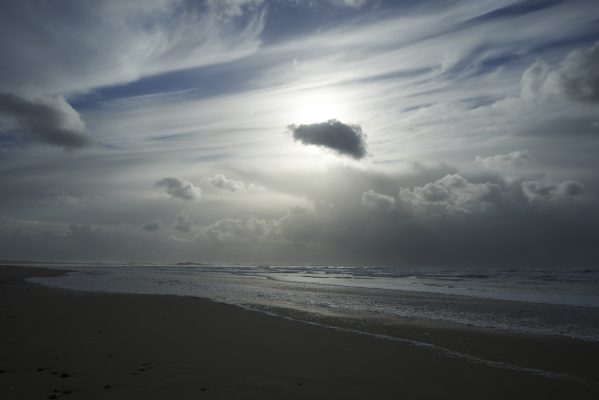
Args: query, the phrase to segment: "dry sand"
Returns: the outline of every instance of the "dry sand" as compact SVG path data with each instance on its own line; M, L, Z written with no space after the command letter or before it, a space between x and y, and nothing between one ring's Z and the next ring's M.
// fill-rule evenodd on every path
M0 399L211 399L418 399L422 398L467 399L599 399L599 386L566 379L557 379L482 365L441 355L436 352L400 343L308 325L197 298L145 295L96 294L57 290L26 283L24 277L60 274L57 271L5 266L0 268ZM513 341L494 340L494 351L508 359L521 353ZM575 361L562 351L557 354L564 365ZM596 346L589 343L589 349L595 352ZM454 333L452 341L460 337Z

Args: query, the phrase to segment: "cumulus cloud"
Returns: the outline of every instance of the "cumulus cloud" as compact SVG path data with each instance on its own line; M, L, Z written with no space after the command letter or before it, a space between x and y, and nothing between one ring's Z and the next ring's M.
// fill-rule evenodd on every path
M525 97L532 97L542 95L559 95L573 100L594 103L599 102L599 41L587 48L577 49L568 54L558 65L551 65L541 61L537 61L526 70L522 78L522 92Z
M291 132L295 140L299 141L303 144L308 145L314 145L333 150L339 154L351 157L355 159L362 159L367 155L366 142L366 136L359 125L349 125L334 119L325 122L310 124L291 125L287 127Z
M259 218L253 215L247 215L237 219L228 218L222 219L213 224L208 227L207 232L208 237L214 241L224 243L249 243L268 240L277 242L300 243L308 243L316 241L323 230L323 216L319 216L303 207L291 207L283 217L276 219L265 219Z
M493 192L499 189L498 184L488 182L480 183L472 183L458 173L447 175L437 181L413 188L400 188L398 200L403 208L411 211L416 214L425 216L461 213L482 213L492 211L494 207L491 200Z
M271 220L261 219L252 215L248 215L237 219L228 218L222 219L211 225L207 229L207 234L210 239L217 242L230 243L249 243L266 238L272 235L277 225L276 220Z
M372 190L367 191L362 194L361 203L367 210L378 212L382 212L389 211L395 208L396 201L394 197L378 193Z
M523 151L515 151L505 154L499 154L487 157L476 156L475 162L480 164L488 168L504 168L509 167L522 166L528 164L532 159L531 155L525 150Z
M440 179L412 188L400 188L396 206L400 213L407 216L420 218L473 215L484 215L497 217L512 213L519 215L530 213L535 207L540 205L555 208L565 205L565 201L580 199L585 191L584 185L580 182L569 180L556 183L543 180L526 180L516 179L508 180L495 176L491 181L473 182L457 173L447 175Z
M219 173L209 180L216 188L233 192L238 191L245 191L246 189L245 185L243 182L227 178L224 174Z
M546 182L535 180L531 181L524 181L521 185L523 192L527 199L532 202L549 201L560 201L570 199L574 199L582 195L585 189L584 185L579 182L570 180L557 183Z
M238 192L263 191L266 189L259 185L254 184L232 179L228 177L221 173L217 173L210 179L210 183L215 187L220 190L234 192Z
M4 126L10 131L15 131L41 142L66 148L78 148L90 145L92 140L85 134L85 126L80 116L67 102L62 96L48 97L31 96L8 93L0 93L0 127Z
M191 201L199 199L201 195L201 189L190 182L184 179L177 177L166 177L155 182L155 186L164 188L165 192L171 197L173 198L187 201Z

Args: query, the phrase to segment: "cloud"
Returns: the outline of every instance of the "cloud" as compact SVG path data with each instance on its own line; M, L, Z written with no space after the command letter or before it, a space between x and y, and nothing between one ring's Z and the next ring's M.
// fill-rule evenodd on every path
M365 5L369 0L328 0L334 5L348 7L359 8Z
M142 226L142 230L152 232L156 231L160 229L161 229L161 222L157 220L153 221L151 221L146 223Z
M95 228L87 224L83 225L73 224L69 225L69 230L65 234L65 238L73 240L87 242L90 244L100 236L101 232Z
M360 8L370 1L368 0L286 0L296 5L301 6L317 7L321 6L330 5L340 7Z
M490 169L495 168L507 168L511 167L522 166L528 164L532 159L531 155L525 150L523 151L514 151L507 154L499 154L487 157L476 156L475 162L480 164Z
M252 183L247 183L242 181L231 179L227 177L221 173L217 173L209 180L211 184L215 187L220 190L232 192L261 192L266 190L265 188L259 185Z
M190 233L193 229L193 223L192 219L190 215L184 212L182 212L177 215L175 223L173 227L176 230L182 233Z
M523 192L527 199L532 202L547 202L549 201L554 202L566 200L571 200L579 197L584 193L585 189L584 185L579 182L570 180L557 183L552 183L535 180L533 181L525 181L521 184Z
M15 131L40 142L67 148L81 148L91 144L91 140L85 133L85 126L80 116L66 101L62 96L46 97L20 95L9 93L0 93L0 127L5 124L9 131Z
M166 177L155 182L155 186L164 188L166 193L173 198L187 201L191 201L199 199L201 195L201 189L197 187L190 182L184 179L176 177Z
M246 185L242 182L227 178L223 173L219 173L209 180L213 185L219 189L233 192L238 191L246 191Z
M480 183L472 183L458 173L447 175L437 181L413 188L400 188L398 200L402 207L418 215L425 216L461 213L485 213L493 210L492 194L500 188L498 184L488 182Z
M523 95L530 98L541 95L559 95L572 100L593 103L599 102L599 41L589 47L577 49L571 52L558 65L551 65L539 60L532 65L524 72L521 83Z
M225 18L238 17L248 10L253 11L265 1L263 0L207 0L206 2L208 9L214 11L217 15L221 15L225 17Z
M286 215L277 219L262 219L250 214L239 218L224 218L209 226L206 233L210 239L217 242L230 244L241 243L253 243L262 241L296 243L311 243L317 241L323 230L323 217L298 206L289 208Z
M226 218L218 221L208 227L206 233L210 239L217 242L230 243L249 243L264 239L272 235L277 225L275 220L260 219L252 215L248 215L237 219Z
M342 155L346 155L355 159L362 159L367 155L366 144L366 136L359 125L348 125L334 119L324 122L305 125L289 125L288 128L291 132L295 140L299 141L303 144L308 145L315 145L330 149Z
M34 87L44 93L80 92L95 88L134 81L140 78L179 70L223 63L245 57L260 47L260 35L264 26L264 12L258 7L249 7L254 1L190 2L185 0L153 0L140 2L102 1L69 1L59 7L47 7L41 2L11 2L3 4L0 20L0 47L2 51L0 91L15 91L24 87Z
M425 220L431 217L452 217L470 215L483 215L499 218L514 213L521 216L531 213L539 206L546 206L552 209L557 209L567 204L563 202L581 199L586 187L578 181L567 180L556 183L539 180L506 179L499 177L494 177L488 181L473 182L458 173L447 175L440 179L412 188L400 188L397 200L397 207L401 216L408 217L415 217Z
M381 212L389 211L394 209L396 203L395 199L391 196L386 195L370 190L363 193L361 200L362 205L368 210L372 211Z
M304 2L324 6L308 10L279 0L254 9L251 1L211 1L230 9L207 9L207 1L167 0L128 2L61 1L58 7L43 7L39 1L4 2L0 16L0 92L17 93L32 87L44 100L60 94L80 113L90 137L113 148L97 146L69 157L40 145L25 153L4 144L20 128L14 118L4 117L0 135L0 214L11 219L0 224L0 253L21 258L119 259L174 260L183 258L267 262L276 254L284 262L328 262L466 265L514 265L541 264L586 265L597 262L598 212L597 103L588 99L593 73L579 74L592 64L594 50L580 49L568 67L562 66L575 46L596 33L597 1L554 2L522 14L498 2L459 1L432 8L394 2L370 2L383 7L365 19L349 8L331 18L330 0ZM278 135L281 126L308 122L290 115L305 98L311 107L325 106L321 114L362 123L373 164L313 162L300 154L290 134ZM174 228L182 203L155 198L185 185L148 188L155 180L172 175L173 167L180 177L207 177L196 185L210 189L210 198L193 217L192 234L184 235ZM94 227L104 233L102 246L90 238L88 248L62 236L70 224ZM509 152L528 148L542 176L516 177L524 169L501 170L526 159ZM391 195L397 204L384 214L364 211L367 205L376 209L376 194ZM269 191L258 196L240 195L252 182L267 185ZM525 68L542 57L537 79L522 78ZM202 234L209 226L212 237L254 244L229 247ZM153 220L166 221L155 235L140 228ZM209 180L217 172L224 172L219 189L234 194L225 197ZM521 81L537 84L529 99L521 95ZM424 171L408 165L411 159L440 168ZM73 196L48 202L49 190ZM85 201L85 209L70 205L101 194L101 201ZM53 242L41 234L46 230L57 234ZM301 243L306 243L323 251L305 251ZM197 66L225 62L227 66L203 68ZM325 204L313 213L311 203ZM289 15L298 20L287 25Z

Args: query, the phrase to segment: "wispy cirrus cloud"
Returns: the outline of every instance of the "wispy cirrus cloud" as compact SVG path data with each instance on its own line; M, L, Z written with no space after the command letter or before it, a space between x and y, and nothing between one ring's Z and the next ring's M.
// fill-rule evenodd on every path
M0 84L0 91L33 87L43 93L60 93L89 90L96 87L126 83L150 75L226 62L248 55L259 47L259 36L263 26L263 16L260 9L251 10L254 14L242 24L218 16L230 14L230 7L214 7L212 3L191 5L181 0L155 0L141 3L74 1L63 3L60 7L50 8L31 3L26 4L6 3L0 16L0 46L3 51L2 70L5 77ZM30 24L35 24L36 30L29 29ZM43 68L37 67L43 58ZM59 25L69 29L56 29ZM57 57L52 54L65 55Z

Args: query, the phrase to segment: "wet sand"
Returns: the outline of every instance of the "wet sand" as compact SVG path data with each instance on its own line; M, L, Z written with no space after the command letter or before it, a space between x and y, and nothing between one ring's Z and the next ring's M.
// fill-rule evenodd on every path
M336 399L409 399L432 398L481 399L524 399L599 398L599 386L570 379L547 377L479 364L407 344L305 324L196 298L146 295L97 294L57 290L26 283L25 277L56 275L61 271L3 266L0 270L0 399L35 399L58 398L87 399L191 399L209 398L230 399ZM491 345L489 351L506 361L522 359L526 346L535 347L555 366L563 365L566 371L575 370L586 380L597 381L592 365L597 346L591 343L557 341L556 351L552 352L551 341L544 342L531 338L517 339L499 336L478 335L475 331L454 329L445 331L432 327L413 326L414 334L432 335L437 343L463 341L465 346L482 341ZM539 356L529 362L535 367L544 362Z

